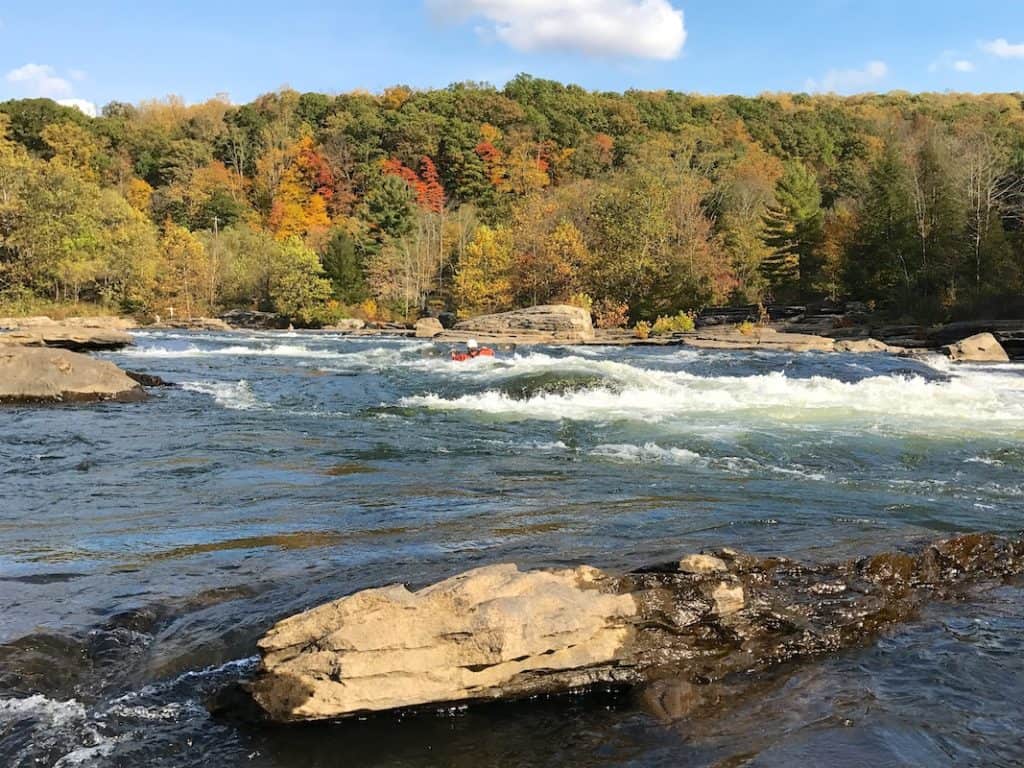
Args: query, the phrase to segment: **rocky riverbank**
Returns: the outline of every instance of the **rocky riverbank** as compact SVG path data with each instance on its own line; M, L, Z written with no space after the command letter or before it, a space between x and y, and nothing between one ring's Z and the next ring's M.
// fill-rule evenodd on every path
M910 619L926 600L954 598L977 581L1006 578L1024 572L1024 541L974 534L904 551L840 563L806 564L783 558L757 558L726 549L689 555L674 562L619 575L592 568L522 572L513 565L485 566L413 592L401 585L363 591L279 622L259 642L261 669L248 690L268 719L281 722L342 718L368 713L462 702L523 698L613 684L640 686L666 717L681 717L722 693L726 681L870 642L887 627Z

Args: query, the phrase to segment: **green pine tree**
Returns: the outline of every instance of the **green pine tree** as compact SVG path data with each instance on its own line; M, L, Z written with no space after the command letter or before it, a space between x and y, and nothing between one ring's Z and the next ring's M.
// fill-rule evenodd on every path
M815 173L798 161L787 165L786 171L776 186L776 204L769 208L764 218L764 241L772 251L762 264L762 271L776 300L790 300L813 293L820 267L823 218L821 191Z

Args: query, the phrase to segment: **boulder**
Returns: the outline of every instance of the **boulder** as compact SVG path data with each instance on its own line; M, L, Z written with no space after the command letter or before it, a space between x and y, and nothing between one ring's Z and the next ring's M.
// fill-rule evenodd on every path
M654 691L678 684L698 687L700 700L717 700L741 680L752 680L773 667L865 644L898 622L913 618L926 600L954 597L972 583L1015 576L1024 572L1024 541L974 534L916 549L845 562L804 565L781 558L758 559L726 548L617 576L588 567L522 572L513 564L482 567L413 592L401 585L359 592L279 622L258 643L261 665L245 691L266 718L279 722L342 718L374 712L484 700L524 698L606 685L638 685Z
M328 326L324 326L322 330L338 332L351 332L361 330L366 327L366 321L356 318L343 318Z
M577 342L593 340L595 335L589 311L578 307L563 305L544 305L497 314L482 316L462 321L455 325L454 330L459 333L458 339L474 335L490 340L507 340L521 343L568 342Z
M990 333L986 332L969 337L944 348L944 350L953 361L960 362L986 363L990 362L1001 363L1009 362L1009 357L999 341Z
M146 395L141 386L112 363L95 359L66 350L17 346L0 347L0 403L85 402L111 400L125 402L145 399Z
M444 328L439 319L432 317L427 317L419 319L415 326L415 334L416 338L429 339L436 337L444 332Z
M613 664L630 638L637 605L633 596L614 594L615 582L594 569L583 567L572 570L521 572L513 565L497 565L468 572L413 593L401 585L365 591L306 612L277 624L259 642L263 672L252 688L253 698L276 721L321 719L428 704L534 694L586 685L604 678L593 670Z
M218 318L233 328L242 328L254 330L282 330L287 329L290 323L288 318L280 314L250 310L235 309L224 313Z

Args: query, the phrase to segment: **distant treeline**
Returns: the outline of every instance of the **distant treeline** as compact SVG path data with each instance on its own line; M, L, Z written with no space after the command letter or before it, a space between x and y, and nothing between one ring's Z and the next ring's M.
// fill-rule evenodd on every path
M0 309L28 308L42 302L93 302L121 312L199 315L234 306L276 310L313 325L353 312L371 318L409 318L425 310L455 309L463 315L558 300L591 306L600 324L613 325L726 303L796 302L825 297L857 299L897 313L927 318L1016 309L1024 274L1024 108L1021 93L977 96L899 93L853 97L771 94L755 98L698 96L672 92L599 93L521 75L502 89L472 82L426 92L398 86L377 95L359 92L337 96L281 90L239 107L218 99L192 106L174 98L139 104L110 103L95 120L44 98L0 103Z

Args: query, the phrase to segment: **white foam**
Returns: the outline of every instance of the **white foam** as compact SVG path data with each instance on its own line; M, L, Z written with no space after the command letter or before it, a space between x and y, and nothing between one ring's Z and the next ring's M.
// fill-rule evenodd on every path
M56 728L64 727L86 719L86 711L83 704L74 699L62 702L50 699L40 694L24 698L16 699L0 699L0 723L29 718L44 722L49 726Z
M532 355L514 365L519 373L552 367L564 373L578 367L599 374L606 383L591 389L557 393L542 393L520 400L493 389L446 399L434 393L404 398L402 405L437 410L474 412L514 420L636 421L678 423L726 414L754 421L829 424L845 423L873 429L893 427L914 432L955 432L985 431L1024 434L1024 375L963 370L947 381L930 381L920 376L880 375L849 383L829 377L791 378L780 372L748 376L699 376L683 371L658 371L610 361L592 361L579 358L558 361Z
M183 382L180 387L185 390L212 396L217 404L232 410L251 410L259 408L264 406L256 397L247 381L243 380L236 382Z
M786 467L763 463L751 458L730 457L707 457L688 449L675 447L665 448L653 442L649 442L641 446L629 444L609 444L599 445L590 451L591 456L627 463L648 464L663 464L688 467L745 476L768 473L790 476L815 481L828 481L827 475L796 464Z

